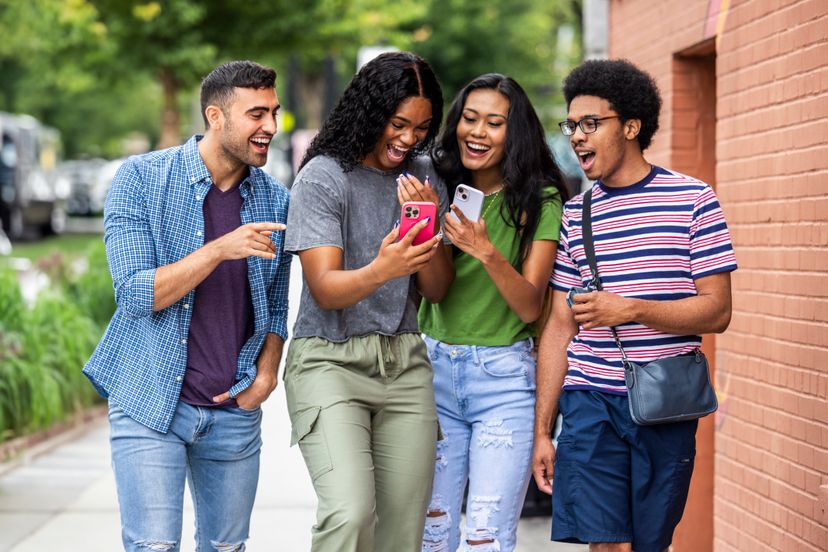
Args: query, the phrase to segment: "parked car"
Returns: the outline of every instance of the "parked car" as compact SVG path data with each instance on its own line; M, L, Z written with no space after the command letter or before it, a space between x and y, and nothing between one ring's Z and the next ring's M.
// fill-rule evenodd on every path
M58 130L45 126L31 116L0 113L0 219L4 231L12 240L18 239L31 230L38 234L63 232L66 225L66 210L65 201L69 192L68 181L57 170L61 145Z
M99 172L108 161L96 158L92 159L72 160L63 162L60 167L60 171L69 183L70 192L66 202L67 211L69 215L78 216L96 215L101 206L99 198L100 194L99 187Z
M96 215L102 215L107 194L114 178L118 170L127 158L119 158L105 162L100 166L97 172L90 191L90 208L92 213Z

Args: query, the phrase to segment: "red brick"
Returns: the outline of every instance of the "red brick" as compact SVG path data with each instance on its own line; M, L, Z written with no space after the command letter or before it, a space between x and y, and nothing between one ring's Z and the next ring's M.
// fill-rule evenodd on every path
M828 528L817 521L817 490L828 478L828 214L828 6L823 0L732 0L719 43L716 62L717 126L715 185L731 231L740 268L732 275L733 315L730 329L716 339L716 385L726 396L716 417L713 543L714 550L823 550L828 542ZM690 173L698 164L697 112L692 61L673 57L701 41L709 2L655 3L644 0L615 0L611 1L610 55L629 58L656 76L664 98L661 127L647 158ZM657 27L663 31L656 37L638 30Z

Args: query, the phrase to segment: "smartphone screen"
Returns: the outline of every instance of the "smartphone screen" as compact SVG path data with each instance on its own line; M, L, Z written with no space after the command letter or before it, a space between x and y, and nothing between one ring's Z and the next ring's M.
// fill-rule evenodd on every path
M430 216L430 221L415 237L412 243L416 245L424 243L433 237L435 232L436 212L436 207L433 203L427 202L405 202L402 206L401 211L399 237L401 239L420 221Z

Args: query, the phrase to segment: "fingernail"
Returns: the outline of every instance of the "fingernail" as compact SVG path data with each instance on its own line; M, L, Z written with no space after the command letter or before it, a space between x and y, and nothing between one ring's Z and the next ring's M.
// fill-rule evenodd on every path
M404 171L404 173L403 173L406 177L410 177L411 175L408 171Z
M429 221L430 223L431 218L430 216L427 216L425 220L427 224Z
M426 175L424 181L427 184L429 184L429 177L430 176Z
M397 219L394 224L394 229L395 229L399 226L400 222L399 219Z
M436 236L437 238L442 239L443 237L443 233L441 230Z

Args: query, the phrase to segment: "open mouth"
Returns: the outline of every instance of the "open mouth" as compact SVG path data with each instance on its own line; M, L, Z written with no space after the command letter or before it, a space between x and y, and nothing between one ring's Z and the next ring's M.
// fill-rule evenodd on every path
M491 147L483 144L471 142L465 142L465 149L468 156L473 157L481 157L488 153Z
M255 152L261 154L267 154L270 142L272 138L270 137L254 137L250 139L250 143L251 143Z
M387 155L389 159L392 163L397 164L401 163L405 158L408 153L409 149L407 148L401 148L392 144L388 144L387 149Z
M577 154L582 170L587 171L593 166L595 158L595 152L589 151L580 151L582 152L577 152Z

